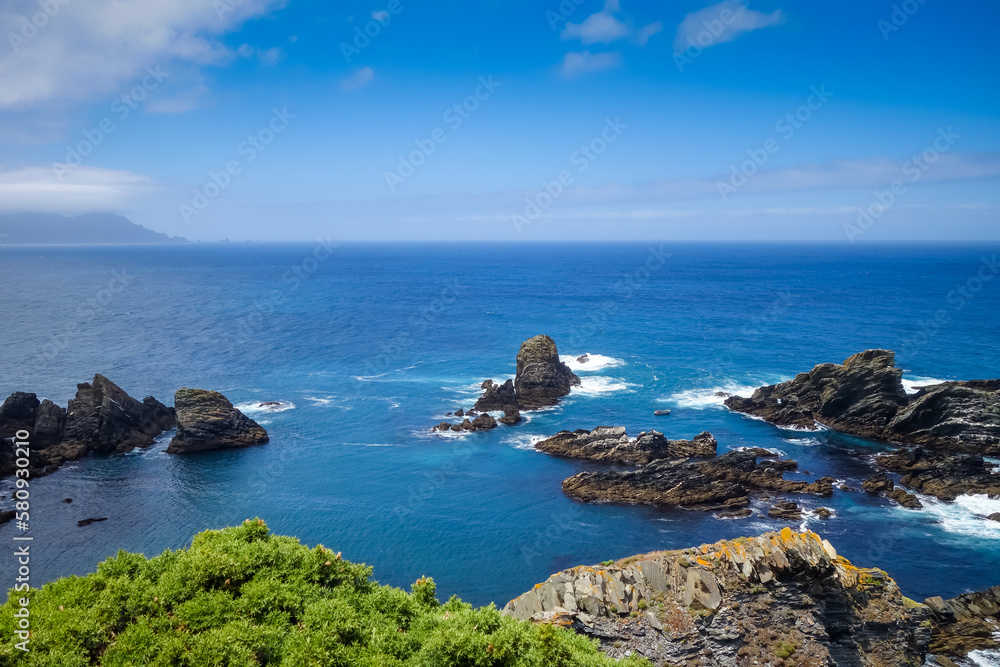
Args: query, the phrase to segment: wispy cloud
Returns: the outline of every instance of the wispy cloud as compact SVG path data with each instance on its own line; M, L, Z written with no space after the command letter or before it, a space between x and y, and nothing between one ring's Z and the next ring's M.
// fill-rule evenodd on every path
M616 52L594 53L585 50L580 52L571 52L566 54L560 68L561 74L569 79L586 73L614 68L620 66L623 62L621 54Z
M362 88L370 83L375 78L375 71L370 67L366 66L359 69L351 75L340 82L340 89L345 92L351 92Z
M589 16L581 24L568 23L561 34L563 40L579 39L585 45L600 43L607 43L622 39L629 34L629 27L615 16L620 10L618 0L606 0L603 10Z
M662 22L654 22L643 27L637 32L636 41L640 46L645 46L649 41L651 37L662 32L664 26Z
M147 193L151 190L148 178L128 171L79 166L59 181L50 167L29 167L17 169L0 169L0 212L40 212L79 213L103 211L118 211L131 200Z
M213 4L200 0L89 0L84 3L56 3L60 10L42 27L17 43L17 48L0 49L0 109L25 109L56 102L84 100L113 92L132 80L151 64L183 63L198 66L225 64L236 54L221 41L221 36L237 28L248 19L268 13L284 5L285 0L219 0ZM39 6L36 0L6 0L0 18L0 34L22 36L24 18L37 14Z
M780 9L769 14L747 8L745 1L737 0L725 0L720 3L686 15L679 25L675 39L674 46L676 52L683 52L693 45L703 48L731 41L748 32L780 24L785 20L785 16Z

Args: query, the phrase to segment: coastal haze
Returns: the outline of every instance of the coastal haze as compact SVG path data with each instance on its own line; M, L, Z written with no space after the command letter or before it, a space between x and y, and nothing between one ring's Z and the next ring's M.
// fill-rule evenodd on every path
M971 0L831 3L588 0L440 5L279 0L90 0L86 3L10 0L0 17L0 305L0 584L14 587L24 544L30 540L30 604L12 594L0 611L0 665L75 658L82 664L216 664L232 648L249 664L583 664L1000 666L1000 141L997 6ZM307 545L280 592L236 561L289 552L281 534ZM407 592L361 586L381 603L351 601L344 582L353 562L372 566L372 580ZM74 585L104 597L81 606Z

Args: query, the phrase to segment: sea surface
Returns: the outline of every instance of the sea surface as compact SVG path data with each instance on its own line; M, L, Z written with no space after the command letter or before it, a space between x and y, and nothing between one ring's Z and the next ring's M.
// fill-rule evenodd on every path
M761 518L725 521L700 512L573 502L561 493L560 481L593 465L534 452L532 443L559 430L621 424L633 436L652 427L675 439L711 430L723 451L752 445L777 450L800 462L800 479L830 475L858 489L882 445L829 432L784 430L725 410L717 392L741 394L868 348L894 348L909 387L944 380L1000 377L1000 279L981 280L1000 247L957 245L558 244L333 245L319 242L299 245L196 244L180 247L0 247L0 394L29 390L64 405L79 384L103 373L138 399L150 394L171 405L173 392L183 386L219 390L270 431L270 445L180 458L163 453L169 433L151 448L121 456L83 459L32 483L33 584L86 571L121 548L152 555L187 545L195 532L262 516L273 531L334 548L351 560L369 563L380 582L405 587L422 575L434 577L441 598L454 594L476 604L504 604L559 569L653 550L682 547L781 528L785 524ZM805 521L856 564L887 569L909 597L951 596L1000 583L1000 524L984 517L1000 510L1000 501L973 495L949 504L923 497L924 510L906 510L856 491L828 498L794 497L802 506L833 508L833 519ZM525 415L526 423L482 433L442 436L429 432L450 410L472 407L482 380L511 378L520 342L539 333L549 334L584 383L557 407ZM10 552L15 525L0 526L0 546ZM0 568L4 588L14 577L9 553ZM80 528L75 522L90 516L109 520ZM6 510L11 482L0 483Z

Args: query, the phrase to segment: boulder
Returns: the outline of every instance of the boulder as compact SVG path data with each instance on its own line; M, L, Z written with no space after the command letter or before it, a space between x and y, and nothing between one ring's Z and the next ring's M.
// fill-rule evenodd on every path
M217 392L198 389L182 388L175 393L175 405L177 420L177 432L167 448L168 453L181 454L213 450L237 448L267 443L269 439L266 430L234 407L226 397Z
M65 417L62 446L70 450L83 448L85 452L108 453L119 453L151 445L155 436L173 427L176 423L174 411L150 396L140 402L130 396L116 384L98 373L91 383L78 384L77 396L69 401Z
M901 506L912 509L919 509L924 507L917 497L896 486L892 479L891 479L883 472L866 479L862 484L863 490L873 495L879 495L884 496L896 502Z

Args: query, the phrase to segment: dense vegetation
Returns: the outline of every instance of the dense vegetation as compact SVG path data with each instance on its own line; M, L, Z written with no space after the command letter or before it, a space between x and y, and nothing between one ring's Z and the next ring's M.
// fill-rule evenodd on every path
M416 667L521 667L633 665L648 664L634 659L617 663L598 652L593 642L562 628L538 626L505 617L493 606L476 609L454 597L444 604L437 602L433 580L420 578L408 592L371 581L369 566L348 562L321 545L311 550L292 537L275 536L259 518L236 527L197 534L190 548L166 552L152 559L123 551L99 565L95 574L61 579L29 593L12 593L0 612L0 665L63 667L101 666L186 667L231 666ZM16 600L28 595L31 614L30 653L14 648Z

